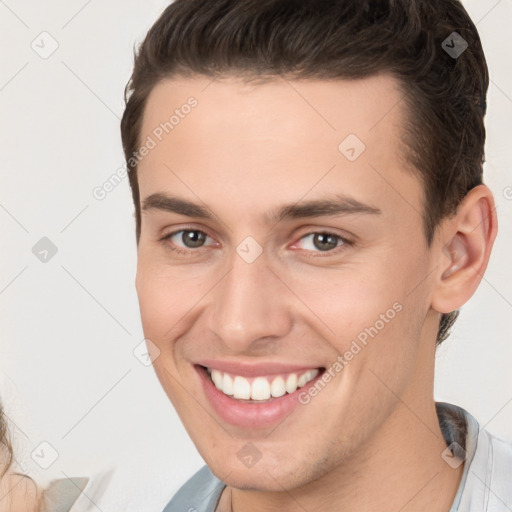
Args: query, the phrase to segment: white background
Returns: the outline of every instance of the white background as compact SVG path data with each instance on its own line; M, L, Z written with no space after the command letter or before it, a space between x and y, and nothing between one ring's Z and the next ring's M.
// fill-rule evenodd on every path
M160 510L181 484L203 463L150 367L144 366L132 353L143 338L134 283L136 256L133 211L127 178L100 202L91 194L124 164L118 124L124 108L123 91L132 69L134 43L139 43L168 2L154 0L52 1L5 0L0 2L0 163L0 224L2 245L0 264L0 391L10 422L20 467L44 483L54 478L94 474L116 468L106 490L91 489L92 511ZM495 194L500 231L487 273L473 299L463 309L452 336L438 351L435 398L464 406L489 431L512 441L512 323L512 200L511 141L512 98L511 52L512 0L471 0L464 3L480 32L489 65L491 79L488 102L485 180ZM29 455L43 441L50 443L60 456L46 471L40 468ZM47 31L60 45L53 55L43 60L30 46L42 31ZM42 237L48 237L59 250L47 264L37 260L31 249Z

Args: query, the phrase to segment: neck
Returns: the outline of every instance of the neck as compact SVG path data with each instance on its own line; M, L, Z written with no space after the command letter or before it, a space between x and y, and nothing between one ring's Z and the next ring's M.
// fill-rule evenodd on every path
M388 417L349 458L343 460L332 470L317 479L297 488L283 489L282 492L253 491L227 487L221 497L217 512L294 512L298 510L306 510L310 512L331 512L335 510L345 512L429 512L433 511L448 512L454 500L463 472L464 464L454 469L441 456L447 445L442 433L433 397L434 365L435 347L433 343L425 342L420 345L413 381L400 394L390 391L396 399L395 405ZM433 339L435 324L425 335L425 340ZM432 361L429 366L424 361Z
M393 414L376 436L366 443L356 455L320 479L300 488L271 493L249 491L227 488L223 494L217 510L221 512L258 512L307 510L313 512L330 512L334 509L346 512L366 512L378 510L382 512L429 512L433 510L448 511L453 501L462 475L463 465L453 470L441 457L442 451L446 448L432 400L424 411L418 415L417 406L414 413L402 402L398 403Z
M330 512L334 509L346 512L366 512L378 510L382 512L412 512L449 511L462 476L463 464L454 470L440 457L446 446L439 424L433 399L426 396L422 403L409 400L405 395L397 404L393 412L375 435L365 443L351 459L345 461L334 470L317 480L299 488L268 493L226 488L219 503L218 512L259 512L307 510L313 512Z

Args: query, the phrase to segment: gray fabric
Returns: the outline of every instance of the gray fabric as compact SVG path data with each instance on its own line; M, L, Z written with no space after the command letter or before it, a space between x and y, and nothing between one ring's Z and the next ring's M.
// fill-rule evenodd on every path
M69 512L76 501L89 481L89 478L83 477L77 477L75 478L66 478L53 480L44 490L43 499L44 506L43 508L44 512Z
M215 477L206 465L205 465L191 478L185 483L164 510L164 512L214 512L216 508L222 492L225 488L225 484Z
M448 448L454 442L467 452L460 484L449 512L510 512L512 508L512 444L501 439L480 428L478 422L465 410L457 406L437 401L436 408L442 432ZM212 474L207 465L198 470L178 491L162 512L215 512L221 495L226 485Z
M467 454L460 483L452 505L449 512L465 512L469 509L459 507L463 492L466 487L469 471L472 465L473 459L476 452L479 430L479 425L475 419L468 413L462 409L456 406L451 406L453 411L463 413L466 421L465 426L466 433L463 439L453 438L454 434L448 436L443 429L442 420L439 421L448 447L454 441L463 447ZM454 422L447 425L451 427L450 432L458 432L454 427L460 425ZM484 512L488 509L482 507L480 510ZM472 490L468 488L468 494Z

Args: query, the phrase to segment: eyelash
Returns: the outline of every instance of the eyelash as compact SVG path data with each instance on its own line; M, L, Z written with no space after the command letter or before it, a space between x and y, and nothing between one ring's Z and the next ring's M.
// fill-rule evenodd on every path
M309 254L305 257L325 257L334 254L338 254L342 250L346 249L347 246L351 246L355 243L335 233L323 230L320 230L307 233L301 236L299 240L312 235L319 234L325 235L337 238L337 239L343 243L331 250L325 251L307 251ZM170 233L162 237L160 241L164 243L168 242L174 235L184 232L194 232L201 233L208 237L210 236L203 231L198 229L189 229L185 228ZM184 255L188 255L193 252L204 248L200 247L197 249L184 249L177 247L170 243L166 243L168 248L177 254Z

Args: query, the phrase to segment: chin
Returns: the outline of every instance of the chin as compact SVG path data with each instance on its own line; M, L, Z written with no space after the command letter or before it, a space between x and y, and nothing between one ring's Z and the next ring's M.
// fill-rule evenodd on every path
M229 460L219 464L218 458L214 457L213 459L205 459L208 466L215 476L229 486L237 489L266 492L282 492L283 488L290 489L296 488L309 482L308 475L303 473L303 464L299 461L296 463L288 461L287 465L284 467L282 461L266 461L262 458L251 467L247 467L235 457Z

